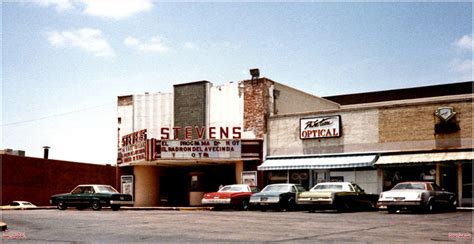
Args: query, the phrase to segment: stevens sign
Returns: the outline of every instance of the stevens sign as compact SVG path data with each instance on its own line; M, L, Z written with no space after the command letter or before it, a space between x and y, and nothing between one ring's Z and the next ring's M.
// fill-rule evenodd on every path
M300 119L300 139L328 138L335 137L341 137L341 119L339 115L334 116L316 117L308 118L304 118Z

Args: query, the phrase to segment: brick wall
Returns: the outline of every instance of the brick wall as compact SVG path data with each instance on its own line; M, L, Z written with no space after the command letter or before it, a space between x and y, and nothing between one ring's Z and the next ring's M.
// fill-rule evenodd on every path
M80 184L105 184L114 186L117 190L121 190L116 185L116 167L110 166L89 164L55 160L47 160L39 158L23 157L8 155L0 155L0 165L2 172L0 179L1 185L0 191L1 199L1 205L8 205L11 201L18 200L22 200L29 201L36 205L43 206L48 206L51 195L62 193L69 192L76 186Z
M381 109L379 113L379 135L381 143L391 142L410 141L435 140L454 140L460 138L465 138L472 137L472 102L453 102L451 103L446 103L411 106L407 106L392 108ZM453 107L457 115L451 120L458 124L461 129L456 133L441 134L435 135L435 124L440 123L440 119L434 115L438 107L447 106ZM444 146L449 148L449 145Z
M274 106L270 104L271 100L271 96L274 94L270 94L270 89L274 82L268 79L264 78L260 78L260 79L244 81L244 132L250 132L254 134L256 139L263 139L263 137L266 132L267 124L267 119L269 116L271 111L269 110Z

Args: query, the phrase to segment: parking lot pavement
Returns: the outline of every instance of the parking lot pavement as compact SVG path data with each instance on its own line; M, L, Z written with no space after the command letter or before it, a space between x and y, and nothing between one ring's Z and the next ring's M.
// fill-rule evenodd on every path
M425 214L402 213L390 214L383 212L364 212L338 213L331 211L323 211L314 213L300 212L218 211L164 211L156 210L140 211L111 211L107 209L100 211L85 210L81 211L71 209L66 211L52 210L18 211L2 211L2 221L8 223L8 230L2 233L2 241L15 240L28 240L36 242L91 242L95 241L118 242L203 242L218 241L222 242L239 241L316 242L414 242L453 241L472 242L472 212L460 212Z

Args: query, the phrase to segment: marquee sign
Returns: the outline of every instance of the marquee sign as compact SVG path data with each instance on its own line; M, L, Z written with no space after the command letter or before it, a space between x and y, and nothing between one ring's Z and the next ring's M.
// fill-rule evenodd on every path
M339 114L334 116L316 117L308 118L304 118L300 119L300 139L309 139L324 138L341 137L341 118Z
M188 159L211 158L241 158L241 140L161 140L161 159Z
M122 139L122 145L121 150L122 158L122 162L125 163L145 161L146 153L145 155L146 149L146 134L147 130L145 129L123 136Z

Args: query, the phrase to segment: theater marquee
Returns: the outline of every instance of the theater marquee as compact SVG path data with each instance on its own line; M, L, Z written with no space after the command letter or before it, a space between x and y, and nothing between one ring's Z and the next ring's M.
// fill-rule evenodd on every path
M161 159L188 159L211 158L219 159L220 158L241 158L241 140L162 140L161 143Z
M300 119L300 139L311 139L324 138L341 137L341 118L338 114L334 116L315 117L309 118L304 118Z

